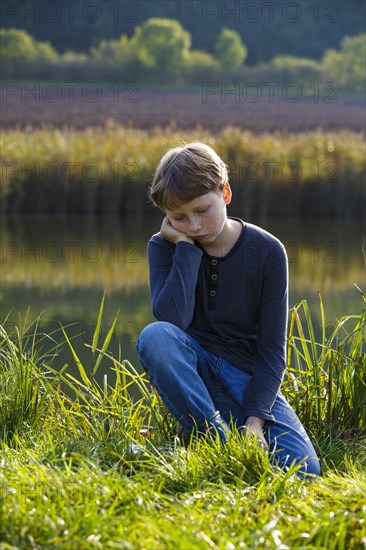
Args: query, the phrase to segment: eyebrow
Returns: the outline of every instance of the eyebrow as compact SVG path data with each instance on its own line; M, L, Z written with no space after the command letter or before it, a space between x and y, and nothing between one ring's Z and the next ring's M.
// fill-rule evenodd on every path
M208 203L197 206L193 208L193 212L200 210L205 209L209 207L209 203ZM185 215L184 213L179 211L180 210L170 210L171 215ZM167 210L169 210L168 208Z

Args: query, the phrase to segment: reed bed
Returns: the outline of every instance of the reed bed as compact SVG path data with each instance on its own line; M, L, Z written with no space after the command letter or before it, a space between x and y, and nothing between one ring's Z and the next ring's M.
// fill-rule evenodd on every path
M179 131L173 127L141 130L119 125L110 120L102 127L79 131L67 127L60 129L48 127L26 131L18 129L7 130L2 133L1 142L2 185L0 198L2 212L15 214L34 213L99 215L104 214L131 214L139 216L152 211L146 197L147 187L157 164L164 152L175 144L201 139L217 150L229 167L236 198L235 208L247 215L269 214L278 215L317 215L362 216L363 176L365 169L365 143L363 135L345 130L338 132L313 132L293 135L280 133L256 135L233 127L225 127L218 135L199 128L194 131Z
M315 340L312 321L305 301L301 302L290 313L287 374L283 390L309 431L322 461L323 475L311 482L298 477L294 465L286 472L277 470L270 464L268 455L253 442L246 442L235 432L223 448L218 441L194 440L184 448L175 435L175 422L167 413L146 379L123 356L123 350L115 357L107 350L118 318L118 313L107 334L101 335L104 296L98 314L87 364L82 364L63 326L59 329L78 369L78 377L68 373L68 364L58 371L52 367L54 358L64 352L57 343L44 354L44 338L52 339L54 335L40 336L36 322L21 321L10 335L2 325L0 333L0 440L2 521L0 527L0 541L5 550L22 548L83 549L198 548L235 550L240 548L363 548L365 543L365 447L366 359L365 312L338 320L331 335L326 335L323 303L319 300L324 330L320 340ZM100 368L103 372L102 384L95 380ZM111 370L115 380L113 386L109 383Z
M319 303L321 324L320 341L316 341L314 326L307 303L305 299L293 309L290 319L287 360L288 360L287 377L285 392L294 404L295 410L306 426L320 437L329 437L330 441L345 434L366 434L366 312L364 308L361 315L348 315L337 320L330 335L327 327L322 299L319 293Z

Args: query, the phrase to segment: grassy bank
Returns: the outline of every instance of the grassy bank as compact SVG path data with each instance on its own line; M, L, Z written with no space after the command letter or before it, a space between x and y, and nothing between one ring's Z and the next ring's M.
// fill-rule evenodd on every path
M167 414L143 375L139 375L128 361L109 355L108 346L114 327L101 339L98 329L102 323L103 306L99 311L88 364L81 364L70 341L65 337L65 345L72 351L79 373L78 380L69 374L67 365L58 373L52 368L52 357L63 350L55 346L53 352L42 353L43 340L35 322L29 326L25 319L11 335L0 327L0 380L1 496L2 515L0 538L3 549L28 548L76 549L203 548L233 550L241 548L363 548L366 540L364 495L366 486L365 435L365 368L365 313L338 320L331 335L316 342L306 302L302 302L291 312L288 343L288 368L283 390L309 431L322 463L323 475L311 482L298 478L295 466L282 473L271 466L268 455L252 442L245 442L234 432L225 448L215 441L195 440L185 449L175 437L175 423ZM94 377L100 369L104 371L104 382L99 386ZM132 399L129 390L131 383L138 389L140 397ZM116 373L116 381L112 388L108 382L110 368Z
M77 131L70 128L57 129L45 128L32 131L10 130L2 132L1 145L1 211L10 214L25 214L44 213L57 214L120 215L133 214L137 216L152 211L146 197L147 187L158 161L167 149L183 141L200 140L205 141L218 151L230 168L230 179L235 191L235 209L244 215L344 216L359 217L363 215L362 202L364 198L365 144L363 135L346 131L331 133L316 132L292 135L274 134L255 135L229 126L216 135L200 129L190 132L157 128L147 131L120 126L110 122L103 127Z

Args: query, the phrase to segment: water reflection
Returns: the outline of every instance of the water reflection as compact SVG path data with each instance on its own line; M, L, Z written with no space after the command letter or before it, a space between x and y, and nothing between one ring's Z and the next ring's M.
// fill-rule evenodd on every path
M146 244L150 235L159 230L161 219L157 216L138 224L134 218L121 220L80 218L76 219L53 218L3 219L1 235L1 320L9 313L7 325L17 322L20 313L23 319L29 307L28 320L30 321L42 313L39 329L49 334L59 331L60 324L69 325L68 332L73 338L77 349L86 365L90 360L90 352L84 344L90 344L101 298L106 290L106 303L101 335L106 334L118 311L120 311L111 349L115 356L120 355L137 365L135 343L139 333L145 325L154 320L150 309ZM328 322L331 326L338 316L360 313L362 306L361 296L353 286L354 282L366 290L365 266L362 252L363 230L362 222L353 222L349 220L252 220L279 237L285 245L289 256L290 284L290 308L304 298L308 301L315 319L315 326L319 325L318 288L322 295ZM70 352L65 350L54 364L73 363Z

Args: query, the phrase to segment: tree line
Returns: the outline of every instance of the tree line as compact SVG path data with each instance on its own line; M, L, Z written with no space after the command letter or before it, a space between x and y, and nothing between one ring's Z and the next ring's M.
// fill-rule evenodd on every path
M1 3L1 27L23 29L38 41L49 41L54 48L61 53L69 51L88 53L92 47L97 47L102 40L117 40L123 33L131 39L136 28L152 17L178 20L192 37L192 48L213 54L222 28L226 27L237 32L248 49L247 65L253 66L289 52L298 57L308 57L319 61L325 49L338 48L344 35L356 35L364 32L365 5L358 0L340 0L326 2L322 0L298 0L292 3L285 0L270 1L198 0L120 0L54 0L50 2L35 0L15 0Z
M355 36L346 36L342 39L339 50L327 49L320 60L289 55L276 55L267 62L262 62L253 68L246 64L249 49L236 31L223 26L218 36L213 53L202 50L192 49L192 37L179 21L172 19L150 18L141 25L136 26L133 35L122 34L118 39L104 39L87 53L68 51L64 53L57 52L50 42L38 41L23 29L0 29L0 37L2 56L2 79L37 79L63 81L67 80L112 82L123 81L151 84L199 84L220 79L255 81L259 84L275 80L279 82L295 82L299 85L312 87L316 83L334 82L339 89L363 93L365 88L366 33Z

